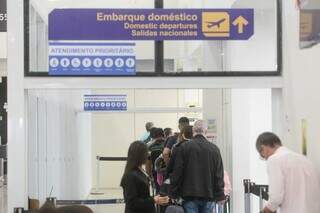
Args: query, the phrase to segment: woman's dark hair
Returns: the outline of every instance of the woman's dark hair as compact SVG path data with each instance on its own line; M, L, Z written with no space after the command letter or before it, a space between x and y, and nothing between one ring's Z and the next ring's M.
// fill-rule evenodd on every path
M257 139L256 143L256 147L258 151L260 149L262 145L268 146L269 147L282 146L282 144L280 138L275 134L271 132L265 132L261 134L260 134Z
M186 126L182 129L181 134L182 135L187 139L191 139L193 136L193 130L192 128L194 127L190 126Z
M164 134L165 138L170 137L168 136L172 135L173 132L171 127L170 129L169 127L164 129Z
M186 117L181 117L178 122L179 122L179 124L189 125L189 121L190 122L188 118Z
M128 152L127 161L123 177L124 177L129 173L132 171L137 170L141 165L145 164L148 158L148 149L146 144L141 141L134 141L130 146Z
M164 136L164 132L162 128L157 128L154 130L153 137L154 138L163 138Z
M152 127L150 130L150 136L152 139L155 138L155 133L157 129L156 127Z

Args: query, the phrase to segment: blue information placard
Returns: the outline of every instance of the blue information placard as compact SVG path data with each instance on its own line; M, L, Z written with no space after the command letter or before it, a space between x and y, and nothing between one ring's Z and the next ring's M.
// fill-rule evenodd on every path
M49 44L49 75L121 75L136 75L135 43L83 43L79 42L75 43L51 42Z
M168 40L248 40L254 33L254 9L55 9L49 15L49 40L155 40L159 41Z
M127 109L127 96L125 95L84 95L84 111L126 111Z

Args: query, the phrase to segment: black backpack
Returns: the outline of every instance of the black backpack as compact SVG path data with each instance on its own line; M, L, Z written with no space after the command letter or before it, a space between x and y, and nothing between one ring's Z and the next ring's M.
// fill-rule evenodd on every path
M149 149L150 153L150 159L153 165L153 170L154 168L156 159L162 154L164 147L164 142L161 138L161 140L158 140L154 142L154 143L150 145Z

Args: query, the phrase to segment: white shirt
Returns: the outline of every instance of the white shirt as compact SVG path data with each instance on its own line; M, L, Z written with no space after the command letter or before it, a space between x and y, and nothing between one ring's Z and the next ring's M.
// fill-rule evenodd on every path
M273 155L268 158L267 163L269 183L269 200L266 206L272 211L276 211L279 207L282 213L320 213L320 204L319 200L320 194L320 186L318 174L310 161L305 156L295 153L284 147L279 147Z

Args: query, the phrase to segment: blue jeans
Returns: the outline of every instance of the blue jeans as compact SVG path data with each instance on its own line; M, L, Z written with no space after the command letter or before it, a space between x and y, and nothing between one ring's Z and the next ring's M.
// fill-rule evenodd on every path
M192 201L185 201L184 200L183 205L185 212L186 213L212 213L213 211L213 202L204 201L200 200L194 200Z

